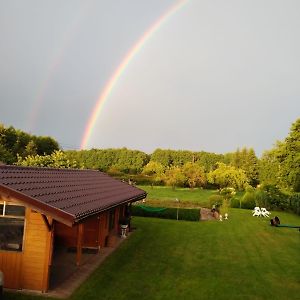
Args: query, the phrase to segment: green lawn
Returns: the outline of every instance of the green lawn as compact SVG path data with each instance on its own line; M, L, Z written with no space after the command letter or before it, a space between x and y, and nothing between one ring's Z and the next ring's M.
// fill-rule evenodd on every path
M193 189L185 188L176 188L175 190L170 187L162 186L156 186L152 187L150 186L140 185L138 187L146 191L148 194L146 201L147 201L149 205L165 206L170 207L177 207L176 198L180 200L180 207L210 207L208 199L211 195L218 194L218 190L212 190L197 188ZM242 196L244 192L238 192L235 197L238 198Z
M130 238L126 240L116 252L110 256L72 296L69 300L83 300L110 299L126 300L143 299L148 300L163 299L266 299L299 299L300 291L300 232L296 229L269 227L269 219L252 217L250 210L230 209L230 220L222 222L216 221L190 222L133 217L133 224L137 228ZM291 224L300 224L300 216L281 212L276 214L280 217L282 223ZM44 298L8 294L6 299L24 300Z

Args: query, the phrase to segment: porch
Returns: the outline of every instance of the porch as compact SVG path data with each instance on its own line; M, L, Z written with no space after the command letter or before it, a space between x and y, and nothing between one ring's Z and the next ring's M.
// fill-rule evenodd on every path
M103 247L98 251L91 249L83 249L80 266L76 266L76 252L66 248L56 249L53 259L53 264L51 267L50 282L50 286L48 291L45 295L52 297L63 298L67 298L84 282L93 271L98 268L105 259L120 246L121 243L125 240L127 240L115 235L114 246Z

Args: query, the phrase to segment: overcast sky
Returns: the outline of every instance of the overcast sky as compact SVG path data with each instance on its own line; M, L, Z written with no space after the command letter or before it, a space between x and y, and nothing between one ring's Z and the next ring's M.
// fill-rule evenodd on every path
M292 124L300 115L300 2L296 0L190 0L164 22L132 59L108 97L98 118L92 135L88 143L88 148L126 147L151 153L155 148L164 148L222 153L233 151L240 147L253 147L258 155L286 137ZM57 0L31 1L0 0L0 123L13 126L36 135L49 135L55 138L64 149L78 149L90 116L102 90L127 53L152 25L178 1L170 0L112 0L100 1Z

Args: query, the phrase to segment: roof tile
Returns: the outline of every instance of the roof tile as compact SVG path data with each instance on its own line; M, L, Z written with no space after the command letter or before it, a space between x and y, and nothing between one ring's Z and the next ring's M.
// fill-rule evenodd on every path
M28 197L33 198L36 202L44 207L51 207L52 209L62 211L74 218L74 222L78 221L84 218L120 204L144 198L146 195L145 191L113 178L102 172L93 170L61 169L9 166L0 166L0 185L6 188L17 192Z

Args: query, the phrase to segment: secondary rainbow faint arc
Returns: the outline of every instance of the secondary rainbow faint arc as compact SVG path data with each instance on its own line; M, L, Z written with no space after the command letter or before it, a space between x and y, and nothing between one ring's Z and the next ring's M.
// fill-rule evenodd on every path
M134 57L149 39L163 24L169 18L185 5L189 0L179 0L172 6L161 16L159 18L139 39L128 52L123 59L120 64L114 72L109 80L104 87L93 109L84 132L84 134L81 142L80 149L86 148L88 142L91 136L102 107L112 91L118 80Z

